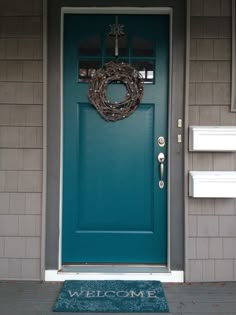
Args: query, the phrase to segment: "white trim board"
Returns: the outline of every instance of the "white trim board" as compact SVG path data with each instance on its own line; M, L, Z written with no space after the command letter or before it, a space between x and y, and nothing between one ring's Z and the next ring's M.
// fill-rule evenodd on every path
M146 15L144 14L150 15L171 14L172 12L172 8L168 7L116 7L83 7L85 8L79 7L62 7L62 14L67 14L65 13L74 14L135 14L133 15L138 14Z
M236 111L236 91L235 93L236 85L236 68L235 70L236 64L236 29L235 31L236 25L236 11L235 13L236 7L235 0L232 0L232 67L231 65L232 73L231 94L231 111L234 112Z
M67 273L69 272L64 273L56 270L45 270L45 281L54 281L77 280L147 280L154 281L182 283L184 282L184 271L173 271L165 273L137 273L139 274L131 273L119 273L115 274L101 273Z
M168 131L169 139L170 141L171 115L171 92L172 70L172 39L173 17L173 9L169 7L151 7L147 8L139 7L101 7L97 8L89 7L80 8L74 7L61 7L61 31L60 42L61 56L60 65L61 80L60 85L61 91L60 95L61 99L60 106L61 110L61 114L60 155L60 204L59 227L59 246L58 265L58 269L61 270L62 268L62 202L63 166L63 41L64 19L64 14L126 14L155 15L168 14L170 17L170 35L169 33L170 40L169 53L170 57L169 62L170 67L169 74L169 89L168 120ZM168 205L167 210L168 224L167 229L168 233L167 258L167 269L170 270L170 171L168 173ZM168 159L168 169L170 170L170 159ZM168 156L170 156L170 147L168 147ZM158 265L156 268L158 269Z
M189 196L196 198L236 198L236 171L189 171Z
M189 126L189 151L204 151L229 152L236 151L236 127L232 126Z

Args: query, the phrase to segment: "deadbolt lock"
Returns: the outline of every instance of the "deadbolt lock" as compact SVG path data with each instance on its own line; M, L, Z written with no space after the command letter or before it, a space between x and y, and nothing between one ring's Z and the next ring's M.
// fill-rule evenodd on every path
M158 139L158 143L159 147L164 147L165 145L165 138L162 136L161 135Z

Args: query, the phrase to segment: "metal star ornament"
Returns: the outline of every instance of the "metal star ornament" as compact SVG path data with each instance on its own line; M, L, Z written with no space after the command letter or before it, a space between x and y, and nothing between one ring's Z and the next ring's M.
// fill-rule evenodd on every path
M123 36L125 34L123 28L124 30L124 25L123 25L116 23L117 24L112 24L108 25L110 26L110 31L109 35L112 36Z
M118 23L118 16L116 16L116 23L114 24L110 24L110 31L109 36L115 37L115 57L117 58L119 54L119 43L118 41L120 36L121 36L125 35L124 30L124 25Z

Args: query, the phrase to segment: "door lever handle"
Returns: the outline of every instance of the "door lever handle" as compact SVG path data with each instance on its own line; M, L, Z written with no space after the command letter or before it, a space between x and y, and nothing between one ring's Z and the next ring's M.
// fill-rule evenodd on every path
M159 188L162 189L164 188L164 180L163 182L164 174L164 165L165 157L164 153L160 152L157 157L157 159L160 164L160 173Z

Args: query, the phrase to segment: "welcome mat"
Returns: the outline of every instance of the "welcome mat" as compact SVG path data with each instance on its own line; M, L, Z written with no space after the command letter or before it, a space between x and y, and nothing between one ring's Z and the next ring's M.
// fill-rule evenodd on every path
M63 286L55 303L53 309L54 312L93 312L97 313L106 312L114 313L151 312L168 313L169 311L163 288L159 281L82 281L75 280L71 281L65 281Z

